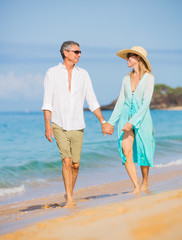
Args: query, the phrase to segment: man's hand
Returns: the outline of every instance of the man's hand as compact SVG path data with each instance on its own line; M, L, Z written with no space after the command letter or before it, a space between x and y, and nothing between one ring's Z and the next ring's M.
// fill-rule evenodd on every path
M45 135L46 137L50 142L52 142L52 138L54 138L54 135L53 135L53 130L52 130L52 127L49 125L49 126L46 126L46 128L45 128ZM51 137L53 137L51 138Z
M47 110L44 110L45 125L45 135L47 139L51 142L52 142L51 136L53 138L54 138L53 131L50 124L51 115L51 111Z
M106 123L102 124L102 132L105 137L107 135L105 134L112 135L114 131L114 127L110 124L109 123Z
M133 125L131 123L127 122L123 128L122 131L130 132L129 131L131 130Z
M108 123L103 123L101 122L105 121L100 108L97 109L93 112L100 122L102 127L102 132L104 135L105 136L106 134L111 135L113 134L114 127L110 124Z

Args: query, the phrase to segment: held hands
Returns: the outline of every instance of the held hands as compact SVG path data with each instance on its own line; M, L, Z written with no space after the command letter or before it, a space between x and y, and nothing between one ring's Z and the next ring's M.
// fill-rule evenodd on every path
M114 127L110 124L106 122L107 123L102 124L102 132L105 137L107 135L105 134L112 135L114 131Z
M48 140L49 141L52 142L52 138L54 138L54 135L53 135L53 130L52 130L52 127L49 125L49 126L46 126L46 128L45 128L45 135ZM52 138L51 137L52 137Z
M130 132L129 131L131 130L133 125L131 123L127 122L123 128L122 131Z

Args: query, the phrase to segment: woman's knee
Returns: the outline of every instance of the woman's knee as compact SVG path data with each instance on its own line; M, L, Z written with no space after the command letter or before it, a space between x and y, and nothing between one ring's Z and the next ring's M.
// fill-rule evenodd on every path
M122 151L123 149L123 153L126 158L126 159L131 158L132 158L133 153L132 149L127 147L123 147Z

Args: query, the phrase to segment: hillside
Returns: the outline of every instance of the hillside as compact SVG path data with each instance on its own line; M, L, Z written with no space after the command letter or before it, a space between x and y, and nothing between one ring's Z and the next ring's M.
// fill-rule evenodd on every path
M154 88L154 91L152 99L150 106L151 109L182 109L182 87L172 88L164 84L156 84ZM117 99L112 102L112 103L108 105L102 106L101 107L102 110L113 110L114 107Z

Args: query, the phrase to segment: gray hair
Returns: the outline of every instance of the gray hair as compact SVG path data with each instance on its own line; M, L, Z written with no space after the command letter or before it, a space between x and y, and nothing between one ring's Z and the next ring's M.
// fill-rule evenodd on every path
M69 50L72 46L73 45L77 45L79 48L79 44L77 42L71 41L67 41L63 42L63 43L60 49L60 52L63 59L65 58L65 56L63 52L65 50Z

